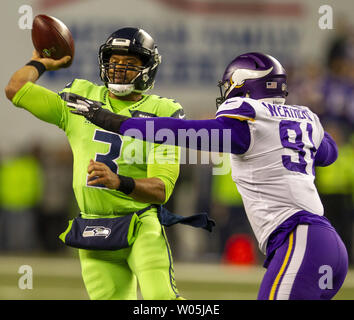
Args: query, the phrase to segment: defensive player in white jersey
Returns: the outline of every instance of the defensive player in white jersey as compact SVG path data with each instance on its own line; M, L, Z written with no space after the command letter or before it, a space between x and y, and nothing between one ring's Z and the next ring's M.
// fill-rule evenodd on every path
M221 90L221 97L217 99L218 108L215 119L205 120L185 120L169 118L148 118L128 119L123 116L113 114L95 105L78 104L72 112L83 115L98 126L125 135L135 135L138 128L141 137L145 140L157 143L167 143L202 150L227 152L231 153L232 176L242 197L248 218L259 244L260 250L267 256L264 265L267 269L258 294L258 299L331 299L338 291L342 285L348 271L348 256L345 246L337 233L324 214L324 210L314 183L315 175L315 166L327 166L334 162L338 155L336 144L329 134L325 132L316 114L307 107L284 105L287 94L286 71L274 57L260 53L248 53L237 57L228 65L219 86ZM199 140L193 144L189 139L180 139L179 130L207 130L210 138L208 142L212 141L212 134L219 134L216 143L203 143ZM174 132L174 141L160 133L165 127ZM224 139L231 132L231 142Z

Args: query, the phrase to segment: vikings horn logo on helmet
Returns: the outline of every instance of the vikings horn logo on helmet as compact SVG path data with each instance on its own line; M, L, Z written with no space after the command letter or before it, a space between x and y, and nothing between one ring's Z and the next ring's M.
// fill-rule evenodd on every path
M220 90L221 96L216 99L217 107L227 99L234 97L248 97L254 99L279 98L284 100L287 95L286 85L287 77L286 72L278 60L271 56L263 53L254 52L252 53L246 53L238 56L230 62L226 68L222 78L218 85ZM268 84L272 82L272 86Z
M231 84L235 87L240 87L245 84L245 80L255 79L264 77L270 73L272 71L273 67L272 67L267 70L262 71L245 69L238 69L233 72L231 79Z

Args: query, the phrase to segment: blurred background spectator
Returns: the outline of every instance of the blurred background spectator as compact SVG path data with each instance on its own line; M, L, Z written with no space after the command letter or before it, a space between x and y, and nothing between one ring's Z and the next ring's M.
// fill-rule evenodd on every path
M72 188L72 153L68 145L65 145L53 150L47 150L42 162L44 173L44 180L45 186L41 203L38 224L40 231L41 246L43 250L52 251L62 250L65 248L58 236L62 232L67 228L68 220L78 215L79 211L74 195Z
M218 236L219 252L223 261L226 263L240 264L245 265L256 263L257 247L256 240L253 235L251 227L248 221L241 197L231 176L231 167L229 158L228 157L223 160L223 165L228 168L228 173L221 175L212 175L211 188L211 202L212 206L210 210L210 214L217 222L218 228L214 231Z
M41 163L41 151L39 145L34 145L29 151L3 159L0 164L0 248L5 251L29 251L38 250L40 247L39 235L41 231L38 228L39 209L43 198L43 169Z
M321 199L325 209L325 214L337 230L346 246L348 251L349 261L353 262L353 247L352 243L353 231L353 222L354 214L353 210L354 170L354 135L347 135L342 127L341 121L332 121L330 122L325 122L326 131L331 134L337 144L339 156L336 162L330 166L326 167L316 167L316 173L317 177L316 182Z
M70 150L66 147L55 150L45 150L38 144L33 144L28 151L6 157L0 160L0 249L8 252L39 251L43 250L52 251L64 248L57 236L66 228L68 219L78 214L78 209L74 200L72 188L72 155Z
M336 228L343 240L348 250L350 264L353 263L353 231L354 209L354 128L354 31L345 18L337 20L337 27L335 31L335 35L328 45L328 51L324 54L326 58L324 64L313 62L306 64L294 72L289 82L289 103L307 105L319 115L325 130L329 132L337 143L339 154L338 159L332 166L316 169L316 182L325 210L325 214Z

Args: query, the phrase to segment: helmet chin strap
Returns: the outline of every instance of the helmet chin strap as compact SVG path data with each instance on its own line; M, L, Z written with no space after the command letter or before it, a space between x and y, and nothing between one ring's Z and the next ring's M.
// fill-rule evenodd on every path
M108 83L108 88L110 92L117 96L124 96L128 95L134 91L134 84L116 84Z

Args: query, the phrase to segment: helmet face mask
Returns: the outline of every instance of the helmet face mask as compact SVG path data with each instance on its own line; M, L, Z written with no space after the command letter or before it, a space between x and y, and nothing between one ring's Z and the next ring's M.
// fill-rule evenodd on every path
M100 76L102 80L112 93L119 96L129 95L132 91L142 93L153 87L154 81L158 66L161 62L161 58L152 38L142 29L128 27L120 29L113 33L99 49L99 56ZM133 56L138 57L142 65L133 64L129 63L123 64L110 61L111 56L115 54L125 56Z
M135 89L134 82L144 69L143 66L136 65L129 62L125 63L111 62L116 60L110 58L110 62L104 63L100 66L104 73L107 80L107 86L112 93L118 96L123 96L129 94Z
M273 98L285 102L285 97L287 96L286 73L280 62L272 56L260 53L247 53L237 57L227 66L222 79L218 85L221 96L216 99L217 107L227 99L234 97L247 97L255 99L266 99Z

